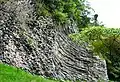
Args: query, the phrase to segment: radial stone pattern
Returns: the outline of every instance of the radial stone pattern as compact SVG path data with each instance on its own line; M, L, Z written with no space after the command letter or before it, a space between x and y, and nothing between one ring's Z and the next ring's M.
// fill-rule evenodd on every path
M69 39L67 35L59 30L59 26L56 25L51 17L42 17L44 16L37 17L36 15L34 2L30 0L10 0L6 3L1 3L0 6L0 60L5 63L21 68L30 72L34 74L41 75L48 77L52 77L60 79L69 79L74 81L80 79L86 80L88 82L95 82L99 79L103 79L103 80L107 81L108 77L107 76L106 62L98 57L95 57L91 54L85 49L77 45Z

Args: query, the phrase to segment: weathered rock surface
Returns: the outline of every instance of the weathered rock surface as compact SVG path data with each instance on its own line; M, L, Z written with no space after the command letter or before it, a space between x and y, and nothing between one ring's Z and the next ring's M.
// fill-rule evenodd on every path
M102 60L98 57L93 57L86 49L82 48L71 41L64 33L57 29L55 29L59 27L58 26L54 24L52 18L48 17L44 17L42 16L38 18L36 18L34 8L34 3L30 0L19 0L17 1L11 0L5 4L0 4L0 60L5 63L18 67L25 69L32 73L49 77L53 77L63 79L69 79L73 80L82 79L86 80L89 82L97 81L99 79L103 79L107 81L108 77L107 78L107 73L106 64L104 60Z

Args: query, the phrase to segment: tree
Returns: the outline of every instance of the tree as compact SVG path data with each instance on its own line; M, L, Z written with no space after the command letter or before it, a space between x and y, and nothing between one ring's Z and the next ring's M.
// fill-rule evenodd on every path
M90 51L91 51L95 54L93 55L99 55L100 57L105 59L107 63L108 75L110 80L120 81L120 29L109 28L99 27L89 27L91 28L86 28L84 29L79 33L69 35L72 39L72 40L85 47ZM88 45L85 45L86 44Z
M82 28L87 27L90 22L90 20L91 18L87 16L91 13L90 12L89 10L91 10L90 6L86 4L87 0L36 0L36 5L37 3L36 9L38 13L38 15L42 15L46 16L45 15L54 17L56 20L57 21L60 23L64 24L68 23L68 21L74 20L76 22L77 26L79 29L80 31L81 29ZM44 4L41 6L39 5Z

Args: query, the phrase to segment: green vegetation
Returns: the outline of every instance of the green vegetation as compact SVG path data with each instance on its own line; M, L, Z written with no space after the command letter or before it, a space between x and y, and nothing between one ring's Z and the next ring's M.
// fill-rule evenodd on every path
M99 55L100 57L105 59L107 63L107 66L109 78L110 80L119 81L120 81L120 29L109 28L99 27L89 27L91 28L86 28L81 31L80 33L72 34L68 35L72 38L72 40L81 45L85 47L90 51L93 51L94 55Z
M20 69L10 66L6 64L0 64L0 82L71 82L69 81L63 81L57 80L47 79L40 76L33 75L29 73L25 72Z
M27 72L25 72L22 70L18 68L12 67L14 66L8 66L10 65L0 63L0 82L71 82L73 81L65 80L67 81L61 80L56 80L51 78L47 79L43 77L39 76L33 75ZM83 81L79 80L75 82L88 82L86 81L85 81L81 80ZM106 81L100 80L97 82L104 82ZM108 81L111 82L113 81Z
M85 27L88 26L89 22L90 23L91 18L87 16L89 15L87 14L90 14L89 10L91 9L87 3L87 0L36 0L36 7L37 15L47 16L51 16L55 18L57 22L58 21L60 23L64 24L69 22L72 21L70 22L74 21L76 22L79 28L80 29Z
M74 21L74 23L75 21L77 25L79 29L80 30L82 30L80 29L86 27L90 24L91 24L90 22L91 18L87 16L90 15L90 11L92 10L87 2L87 0L36 0L36 12L38 16L42 15L43 16L50 16L54 18L57 22L57 23L62 24L66 24ZM4 3L10 0L0 0L0 3Z
M87 0L36 0L36 11L38 16L42 15L43 16L49 16L54 17L57 22L62 25L72 22L76 22L78 28L80 33L71 34L69 35L72 39L73 41L82 46L86 48L95 55L99 55L101 58L105 59L107 63L107 67L108 71L109 79L112 80L120 82L120 29L117 29L100 27L100 25L101 24L97 24L97 18L96 20L96 24L92 24L90 21L93 19L87 16L90 15L90 11L91 9L88 3L87 4ZM0 64L0 82L60 82L62 81L46 79L45 78L36 76L22 71L22 70L6 65ZM27 42L30 47L33 46L34 46L34 41L33 39L26 36L27 38L26 42ZM4 3L10 0L0 0L0 3ZM91 26L95 26L93 25L99 26L99 27L89 27ZM86 27L88 28L85 28Z

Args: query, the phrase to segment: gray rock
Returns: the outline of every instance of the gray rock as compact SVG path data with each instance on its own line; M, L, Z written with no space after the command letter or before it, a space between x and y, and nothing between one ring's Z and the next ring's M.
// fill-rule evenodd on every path
M87 50L79 46L70 40L66 35L69 32L65 33L67 31L61 31L61 29L56 29L57 27L59 28L53 21L51 17L46 17L40 16L37 21L34 9L34 4L31 4L32 0L18 0L20 1L15 0L10 2L10 1L5 4L0 4L0 23L1 27L5 27L4 28L0 28L0 56L1 56L0 60L5 63L18 67L22 68L30 72L35 74L40 75L62 79L67 79L74 80L83 79L89 82L97 81L98 79L102 79L106 81L108 80L106 65L106 62L97 57L93 57Z

